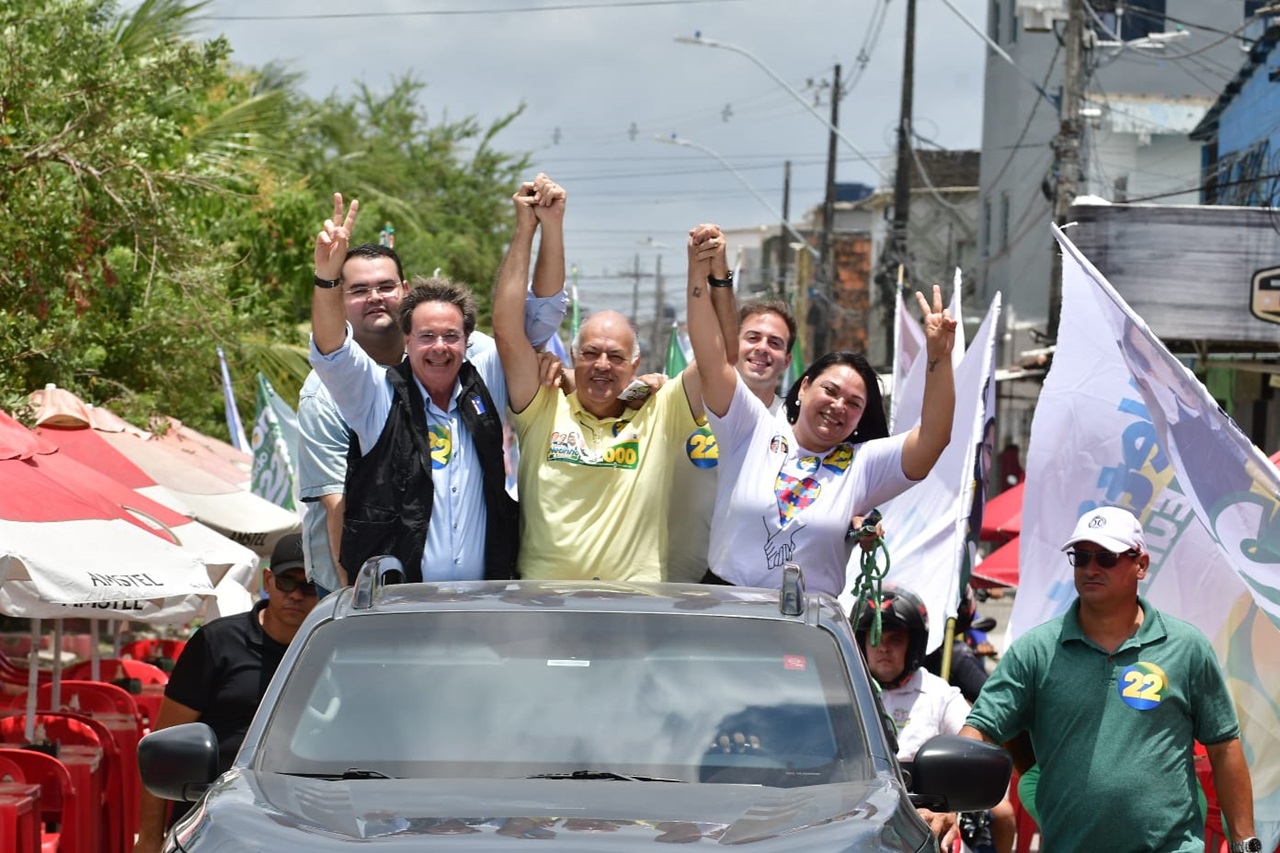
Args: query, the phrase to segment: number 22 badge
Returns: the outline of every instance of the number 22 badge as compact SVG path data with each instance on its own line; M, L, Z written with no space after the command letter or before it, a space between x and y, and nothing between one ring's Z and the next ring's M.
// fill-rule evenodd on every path
M1118 679L1117 688L1122 701L1134 709L1142 711L1150 710L1158 706L1164 697L1168 684L1168 678L1161 668L1153 663L1140 661L1121 670Z

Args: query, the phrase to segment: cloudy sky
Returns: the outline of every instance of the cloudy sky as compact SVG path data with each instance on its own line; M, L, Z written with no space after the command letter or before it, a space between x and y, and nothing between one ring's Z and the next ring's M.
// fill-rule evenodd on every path
M904 0L360 0L211 0L206 9L202 31L227 35L238 61L258 66L274 60L305 74L305 88L316 97L350 90L357 81L382 90L405 72L426 83L421 106L432 120L473 115L485 123L524 105L526 112L496 139L500 149L531 153L535 171L545 171L568 188L568 261L578 266L584 303L630 310L631 284L617 275L632 268L638 253L642 272L652 273L659 255L668 288L682 286L684 233L697 222L714 221L729 229L772 224L782 205L784 161L792 161L791 219L822 202L828 131L787 88L820 101L817 110L826 116L834 65L841 64L846 94L840 105L840 128L867 159L840 143L837 180L878 184L890 170L898 112L906 8ZM982 0L918 0L915 103L917 133L946 148L975 148L980 145L984 45L950 6L980 25L986 19ZM729 50L677 43L674 37L698 34L744 49L761 63ZM656 141L674 134L715 152L726 164L709 152ZM652 279L645 279L641 292L652 294Z

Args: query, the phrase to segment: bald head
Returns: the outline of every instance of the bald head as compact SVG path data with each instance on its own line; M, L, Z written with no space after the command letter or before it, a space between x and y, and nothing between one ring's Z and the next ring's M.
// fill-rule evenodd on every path
M589 331L597 324L606 324L607 329L622 331L629 335L631 344L629 350L631 359L639 358L640 354L640 345L634 329L627 317L619 312L611 310L600 310L592 313L582 322L576 335L571 344L571 356L576 359L580 351L582 342Z
M592 314L581 324L572 346L577 394L583 408L597 417L616 417L621 414L624 405L617 397L634 378L640 355L638 339L628 319L617 311L601 311Z

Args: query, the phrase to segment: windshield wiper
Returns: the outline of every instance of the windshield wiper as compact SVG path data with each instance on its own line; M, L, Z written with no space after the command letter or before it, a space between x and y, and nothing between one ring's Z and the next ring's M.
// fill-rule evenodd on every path
M286 773L282 774L303 778L308 778L332 780L390 779L395 778L379 771L352 767L341 773Z
M610 780L640 782L680 782L684 780L651 776L621 774L613 771L577 770L569 773L547 773L530 775L524 778L531 779L572 780Z

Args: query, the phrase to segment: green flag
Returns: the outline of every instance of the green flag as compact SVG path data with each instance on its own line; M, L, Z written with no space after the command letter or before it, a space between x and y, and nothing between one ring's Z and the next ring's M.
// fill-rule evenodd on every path
M684 370L688 363L680 343L677 322L673 319L669 339L669 344L666 359L665 372L668 377L676 376Z
M252 455L251 492L286 509L295 510L296 475L291 449L297 447L297 425L296 414L278 395L265 377L259 372L256 413L251 439Z

